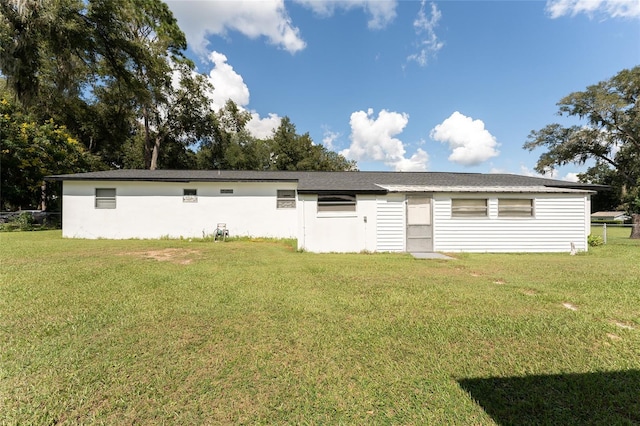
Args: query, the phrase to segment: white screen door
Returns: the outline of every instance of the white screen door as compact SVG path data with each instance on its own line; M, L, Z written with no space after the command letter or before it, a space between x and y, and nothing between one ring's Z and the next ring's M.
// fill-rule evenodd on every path
M432 223L432 198L424 195L418 196L407 196L407 217L406 240L406 250L409 252L429 252L433 251Z

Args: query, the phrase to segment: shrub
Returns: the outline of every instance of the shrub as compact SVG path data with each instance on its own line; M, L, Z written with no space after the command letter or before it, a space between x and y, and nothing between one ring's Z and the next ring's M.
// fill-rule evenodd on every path
M6 222L2 224L0 230L5 231L14 231L19 230L24 231L33 230L33 226L35 222L33 215L29 212L23 212L16 216L10 216Z
M603 245L604 243L603 237L591 234L588 237L588 244L590 247L594 247Z
M24 212L19 214L15 221L18 227L22 231L28 231L33 230L33 226L35 222L33 215L29 212Z

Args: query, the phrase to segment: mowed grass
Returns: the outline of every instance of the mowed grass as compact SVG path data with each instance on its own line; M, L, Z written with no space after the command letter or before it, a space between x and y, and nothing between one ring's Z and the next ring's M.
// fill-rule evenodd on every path
M403 254L300 254L284 241L232 241L224 243L179 240L123 241L61 239L59 231L0 234L0 424L461 424L640 424L640 242L601 246L579 254L456 254L456 261L418 260Z
M634 245L638 241L631 240L629 237L633 226L629 224L621 225L607 225L605 229L601 224L591 226L591 235L598 236L604 238L606 231L607 243L622 245Z

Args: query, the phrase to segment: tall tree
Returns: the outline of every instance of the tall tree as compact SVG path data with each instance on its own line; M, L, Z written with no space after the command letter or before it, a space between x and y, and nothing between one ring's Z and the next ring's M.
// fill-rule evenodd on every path
M210 88L205 79L193 72L194 64L185 58L186 39L167 5L160 0L3 0L0 4L0 71L6 76L20 104L42 121L53 118L79 137L90 151L100 154L110 167L121 167L126 161L122 156L123 147L131 144L139 131L144 133L144 158L146 168L157 168L161 159L160 151L163 144L188 145L198 139L211 123L209 100L204 94Z
M281 121L280 126L275 130L270 142L271 150L270 169L275 170L344 171L356 170L356 162L349 161L339 154L330 151L321 145L315 145L308 133L301 135L297 135L295 126L288 117L284 117Z
M198 168L207 169L252 170L268 170L270 166L271 148L267 141L256 138L250 134L246 126L251 119L251 115L248 111L241 109L233 100L228 100L225 104L214 116L216 123L212 133L201 141L198 153Z
M538 131L532 131L523 147L531 151L538 148L546 149L537 162L536 171L541 172L571 163L583 164L589 160L595 161L595 165L589 168L587 172L579 176L582 180L591 183L609 184L620 194L619 205L625 208L633 217L632 238L640 238L640 105L638 101L640 94L640 65L631 69L625 69L610 79L588 87L585 91L572 93L558 102L559 115L576 117L586 122L566 127L559 124L551 124Z

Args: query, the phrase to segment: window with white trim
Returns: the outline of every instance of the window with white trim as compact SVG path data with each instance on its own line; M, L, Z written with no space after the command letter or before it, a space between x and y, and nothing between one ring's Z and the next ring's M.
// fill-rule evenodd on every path
M452 199L451 212L451 217L488 217L488 208L487 199Z
M116 188L95 188L95 209L116 209Z
M324 195L318 195L317 210L319 212L356 212L356 198L355 194L326 194Z
M295 190L277 190L277 209L290 209L296 207L296 201Z
M498 217L534 217L534 203L533 199L514 199L507 198L503 199L498 199Z
M186 203L196 203L198 200L197 193L197 189L183 189L183 202Z

